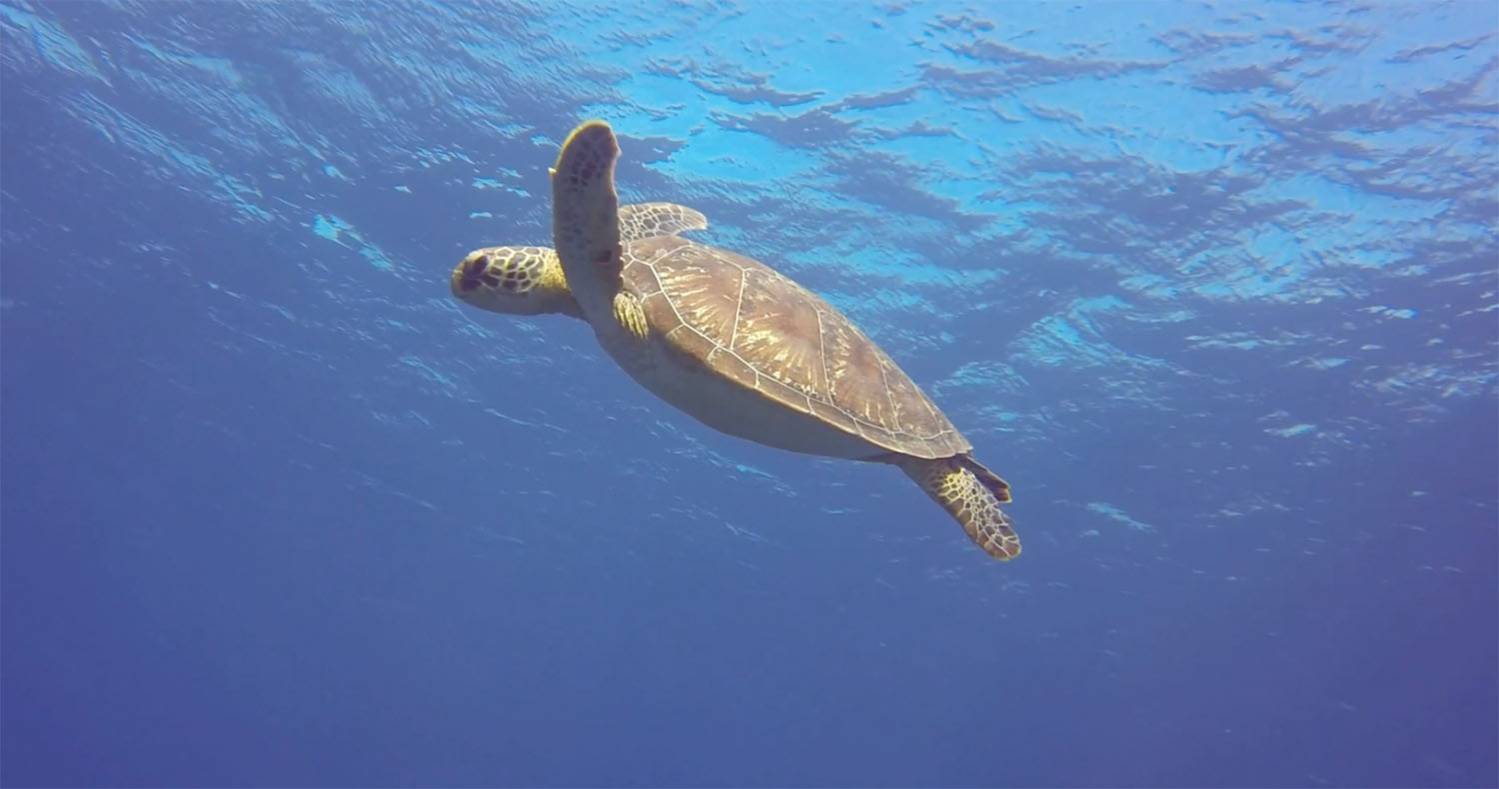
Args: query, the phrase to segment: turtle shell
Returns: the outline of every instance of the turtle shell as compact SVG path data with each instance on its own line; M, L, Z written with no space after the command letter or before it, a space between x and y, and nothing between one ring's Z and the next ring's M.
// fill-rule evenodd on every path
M652 329L670 349L756 394L818 419L886 450L923 458L943 458L970 451L972 446L887 354L832 305L775 270L750 258L674 236L663 236L632 241L624 247L623 284L641 299Z

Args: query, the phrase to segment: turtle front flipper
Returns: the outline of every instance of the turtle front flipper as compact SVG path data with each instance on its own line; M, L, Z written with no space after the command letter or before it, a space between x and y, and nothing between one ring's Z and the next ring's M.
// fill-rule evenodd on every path
M683 232L707 229L707 219L702 213L688 207L664 202L623 205L619 210L622 241L627 242L648 238L677 235Z
M938 459L900 458L897 463L929 496L953 516L972 540L989 555L1002 561L1009 561L1021 553L1020 541L1009 518L1000 507L1000 497L966 465L964 456ZM1008 501L1008 485L1003 488L1004 500Z
M618 200L612 173L620 151L614 135L607 123L593 119L580 125L566 138L552 171L554 244L569 287L587 319L596 326L612 319L614 295L619 291L622 263Z
M639 298L625 290L621 289L614 296L612 305L614 319L631 335L639 340L646 340L649 335L648 320L643 306Z

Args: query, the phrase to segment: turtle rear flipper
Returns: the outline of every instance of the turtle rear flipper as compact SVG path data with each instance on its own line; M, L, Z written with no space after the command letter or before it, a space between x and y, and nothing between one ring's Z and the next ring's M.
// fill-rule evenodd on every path
M898 465L935 501L954 517L973 541L990 556L1003 561L1014 559L1022 552L1020 542L1009 518L999 506L999 500L991 486L980 479L969 466L964 456L929 460L909 457L897 461ZM979 466L988 476L999 479L996 475Z
M977 461L970 455L964 454L954 458L976 476L994 495L1000 503L1010 503L1012 499L1009 483L982 464Z

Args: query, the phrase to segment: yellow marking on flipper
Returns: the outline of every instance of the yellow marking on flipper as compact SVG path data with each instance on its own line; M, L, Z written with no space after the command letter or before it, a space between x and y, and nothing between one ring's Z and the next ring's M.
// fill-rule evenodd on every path
M639 299L631 294L621 290L616 293L613 300L613 313L616 320L619 324L639 340L646 340L650 334L644 309Z
M554 164L549 170L554 176L561 163L563 155L572 144L574 140L584 134L601 128L612 136L612 130L609 124L601 119L589 119L576 126L565 139L559 149L559 153Z
M1010 484L985 466L977 461L971 455L965 454L954 458L960 463L971 471L995 496L1001 504L1012 502Z
M621 240L626 242L655 237L676 235L687 231L707 229L707 218L698 211L684 206L661 202L638 204L620 206L620 230Z
M906 457L897 460L898 465L935 501L951 515L978 546L995 559L1008 562L1021 554L1021 544L1009 518L1002 510L994 493L957 458L946 458L931 460Z

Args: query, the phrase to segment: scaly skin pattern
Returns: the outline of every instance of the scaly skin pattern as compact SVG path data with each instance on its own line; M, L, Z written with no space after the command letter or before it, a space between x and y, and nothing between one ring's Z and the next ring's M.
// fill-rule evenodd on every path
M645 238L676 235L682 232L707 229L708 223L706 217L696 210L679 205L661 202L647 203L622 206L619 212L620 236L626 242Z
M533 314L560 313L581 318L581 313L569 289L556 253L551 248L526 246L500 246L482 248L469 253L453 270L450 284L454 297L480 308L508 314Z
M896 462L924 491L956 520L972 540L991 557L1008 562L1021 554L1021 544L1009 518L999 506L1001 497L988 487L966 466L962 457L932 460L903 458ZM1008 501L1008 486L1003 489L1002 499Z
M455 289L462 294L483 287L519 294L530 291L540 283L548 263L555 259L555 252L548 248L525 246L510 246L506 247L490 247L470 253L460 268L454 272Z
M637 341L645 341L649 336L648 320L638 298L630 293L622 290L615 294L613 305L614 319Z

